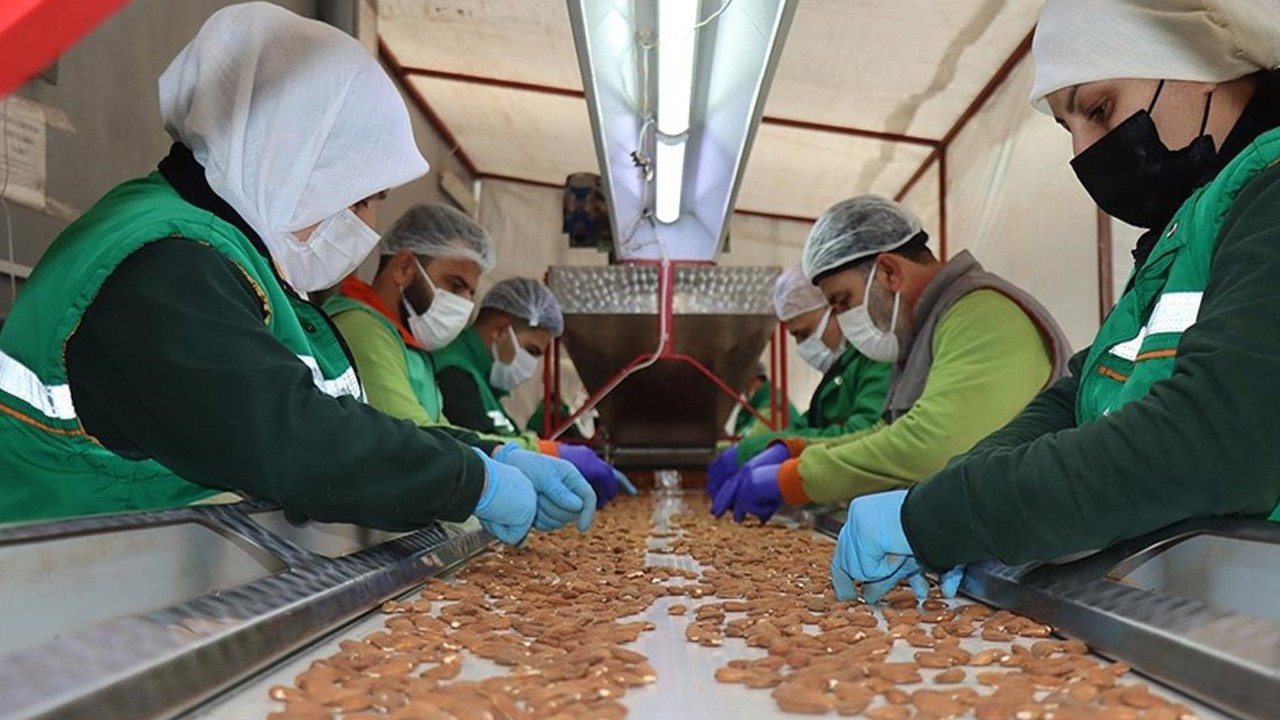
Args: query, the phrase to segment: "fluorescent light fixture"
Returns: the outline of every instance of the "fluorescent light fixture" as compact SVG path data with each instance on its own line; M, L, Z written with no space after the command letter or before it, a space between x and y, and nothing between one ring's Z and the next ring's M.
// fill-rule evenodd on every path
M660 0L658 6L658 86L657 130L661 133L674 136L684 134L689 128L696 40L699 2L695 0Z
M686 143L684 138L671 141L658 137L655 150L655 216L660 222L668 224L676 222L680 217Z

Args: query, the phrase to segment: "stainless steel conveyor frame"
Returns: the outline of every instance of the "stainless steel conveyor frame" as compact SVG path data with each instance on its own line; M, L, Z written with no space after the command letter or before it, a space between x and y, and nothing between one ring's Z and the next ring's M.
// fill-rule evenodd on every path
M107 720L174 716L258 672L398 593L452 568L487 548L493 537L476 526L439 525L409 533L383 533L353 526L291 523L269 502L241 503L0 527L0 718L89 718Z
M1129 663L1136 671L1232 715L1267 720L1280 717L1280 525L1260 520L1205 519L1180 523L1092 554L1056 563L1038 563L1012 567L992 561L967 567L962 592L985 603L1031 617L1083 641L1103 655ZM820 512L812 514L814 529L835 537L843 524L844 512Z

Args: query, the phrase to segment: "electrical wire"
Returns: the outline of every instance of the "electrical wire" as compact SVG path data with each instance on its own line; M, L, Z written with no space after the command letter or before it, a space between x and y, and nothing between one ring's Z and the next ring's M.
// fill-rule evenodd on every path
M695 24L694 29L696 30L701 29L713 22L722 15L735 0L725 0L722 6L714 13L705 19Z

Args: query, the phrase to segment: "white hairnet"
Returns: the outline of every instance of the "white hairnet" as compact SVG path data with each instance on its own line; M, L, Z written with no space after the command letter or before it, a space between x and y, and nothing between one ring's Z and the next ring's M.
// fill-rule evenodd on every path
M564 329L564 321L560 305L552 292L540 282L532 279L516 277L504 280L496 284L485 296L480 305L481 309L494 309L508 313L518 318L530 327L544 329L550 332L553 337L559 337Z
M473 261L486 273L492 270L496 263L494 244L487 232L465 213L443 204L415 204L400 217L382 240L381 255L393 255L404 250L430 258L459 259Z
M922 225L916 215L900 204L881 196L869 194L842 201L831 207L818 219L806 240L802 260L802 266L807 279L814 281L821 275L856 261L894 250L904 245L922 232Z
M1056 91L1088 82L1116 79L1160 79L1211 82L1229 81L1258 71L1280 68L1280 0L1048 0L1036 29L1033 44L1035 78L1030 100L1039 111L1050 113L1045 97Z
M813 310L826 308L828 304L824 295L805 275L800 266L792 266L784 270L775 282L773 301L777 317L784 323Z
M159 79L160 109L168 134L191 149L213 191L228 203L276 254L283 234L310 227L367 197L405 183L426 173L429 167L415 144L406 107L390 78L356 40L329 25L304 18L267 2L255 2L229 6L212 15Z

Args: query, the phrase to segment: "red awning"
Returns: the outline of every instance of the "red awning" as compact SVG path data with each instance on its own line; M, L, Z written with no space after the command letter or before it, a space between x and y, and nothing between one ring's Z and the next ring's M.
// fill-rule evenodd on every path
M57 57L125 4L128 0L0 0L0 97L8 94L54 62Z

